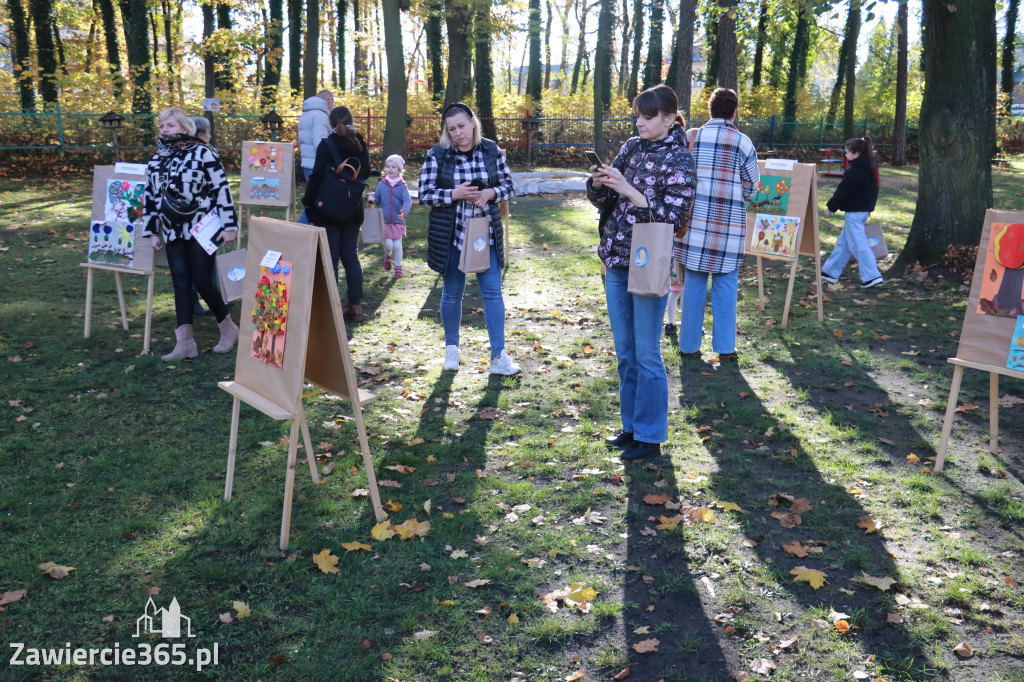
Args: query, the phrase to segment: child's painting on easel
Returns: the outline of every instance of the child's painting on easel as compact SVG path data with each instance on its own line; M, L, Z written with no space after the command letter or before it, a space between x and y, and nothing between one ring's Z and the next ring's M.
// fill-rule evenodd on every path
M979 314L1013 318L1024 314L1024 223L993 223L986 250L981 288L977 310Z
M749 252L776 258L794 258L797 254L796 248L800 227L800 218L791 216L780 216L757 214L754 223L754 228L750 233Z
M1011 336L1010 345L1006 367L1012 370L1024 372L1024 315L1016 317L1016 326Z
M251 356L265 363L280 369L284 367L284 357L287 327L289 300L291 292L292 264L279 260L273 267L260 266L260 281L257 286L255 306L252 312L252 320L254 327Z
M789 198L793 180L789 177L770 175L761 175L757 192L748 199L748 209L760 213L766 213L778 215L786 215L788 211Z

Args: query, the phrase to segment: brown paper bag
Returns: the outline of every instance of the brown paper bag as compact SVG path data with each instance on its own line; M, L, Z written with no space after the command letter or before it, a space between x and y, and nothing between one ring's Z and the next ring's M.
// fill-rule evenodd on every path
M243 279L246 274L245 270L246 260L246 248L235 249L235 250L217 254L216 263L219 284L224 302L228 303L242 299Z
M364 211L364 217L362 225L360 229L362 240L364 244L383 244L384 227L383 210L380 208L366 208Z
M478 273L487 271L490 266L490 217L474 217L467 222L463 246L460 257L459 268L463 273Z
M672 256L672 246L675 229L672 223L655 223L638 223L633 226L629 269L628 290L630 294L659 297L667 295L669 291Z
M873 253L877 260L885 259L888 255L888 251L884 236L884 233L881 224L877 223L865 224L865 235Z

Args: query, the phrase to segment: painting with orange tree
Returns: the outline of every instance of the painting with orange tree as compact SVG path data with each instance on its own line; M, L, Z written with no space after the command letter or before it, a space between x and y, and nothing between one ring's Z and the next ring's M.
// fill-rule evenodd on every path
M977 310L979 314L1013 318L1024 314L1024 223L993 223L985 257L981 288Z

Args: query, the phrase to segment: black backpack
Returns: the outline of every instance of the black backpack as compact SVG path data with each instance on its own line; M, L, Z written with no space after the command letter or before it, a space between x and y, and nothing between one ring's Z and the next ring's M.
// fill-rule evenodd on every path
M334 223L361 222L363 212L362 199L365 183L358 179L362 171L360 162L354 156L342 161L339 152L333 141L328 136L325 140L333 160L333 166L327 169L317 196L314 203L316 211L327 221Z

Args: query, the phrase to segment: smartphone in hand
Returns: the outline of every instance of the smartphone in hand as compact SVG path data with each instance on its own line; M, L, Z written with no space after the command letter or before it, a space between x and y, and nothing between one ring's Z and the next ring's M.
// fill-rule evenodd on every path
M487 185L485 181L480 178L475 178L469 182L470 186L474 187L480 190L487 189Z
M585 150L584 153L587 157L590 162L589 166L598 166L599 169L604 163L600 156L593 150Z

